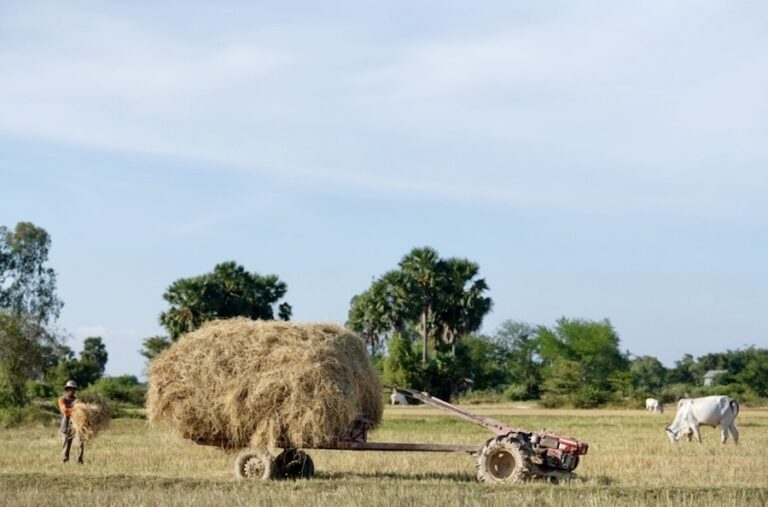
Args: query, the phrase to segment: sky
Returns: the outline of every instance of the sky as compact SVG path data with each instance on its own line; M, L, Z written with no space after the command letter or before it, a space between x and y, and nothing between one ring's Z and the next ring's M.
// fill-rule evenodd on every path
M58 274L58 293L65 304L58 325L77 352L86 336L102 336L109 352L108 375L141 374L146 364L138 352L145 337L163 333L157 318L166 307L161 294L175 279L207 273L219 262L234 260L258 274L276 274L287 283L295 320L345 322L351 299L414 247L431 245L444 257L465 257L478 263L495 305L481 331L491 334L507 319L552 326L558 318L611 319L625 351L656 356L669 367L686 352L695 356L751 345L768 347L768 255L768 31L768 3L743 1L416 1L238 2L189 1L0 2L0 226L30 220L52 235L51 265Z

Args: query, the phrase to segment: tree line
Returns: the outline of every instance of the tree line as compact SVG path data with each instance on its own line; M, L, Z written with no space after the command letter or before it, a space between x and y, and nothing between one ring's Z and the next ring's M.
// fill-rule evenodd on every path
M669 401L688 395L715 391L743 397L768 397L768 350L753 347L696 357L686 355L668 369L653 356L636 357L621 349L619 336L608 319L596 321L564 317L548 327L507 320L492 335L477 334L493 303L478 264L465 258L444 258L429 246L411 249L393 268L373 280L369 287L351 298L346 325L362 337L385 382L427 390L446 398L480 392L511 400L539 400L546 406L592 407L612 402L631 402L651 395ZM46 230L24 221L12 229L0 226L0 406L22 406L32 398L52 396L67 379L74 379L83 386L93 385L111 398L140 403L141 387L136 377L102 378L108 355L101 337L88 337L78 358L65 343L65 338L54 325L64 304L56 294L56 272L47 265L51 239ZM145 338L140 352L149 360L189 332L211 319L244 316L255 319L291 319L292 307L285 299L288 285L276 275L252 273L234 261L217 264L210 273L175 280L162 295L169 307L158 317L167 334ZM703 374L710 370L726 370L709 388L702 388Z

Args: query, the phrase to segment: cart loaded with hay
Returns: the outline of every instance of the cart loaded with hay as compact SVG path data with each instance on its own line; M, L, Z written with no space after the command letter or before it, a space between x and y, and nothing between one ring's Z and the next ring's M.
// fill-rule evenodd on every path
M306 449L374 451L464 452L476 455L478 479L491 482L516 482L532 478L571 478L581 455L586 454L588 447L586 443L544 431L536 433L508 426L491 418L474 415L426 393L395 386L398 392L490 430L495 435L482 445L368 442L368 433L382 420L382 387L361 340L347 329L331 324L299 324L238 318L208 322L199 329L186 335L151 362L149 370L148 414L151 423L169 426L194 443L240 451L235 460L235 475L240 478L270 479L312 477L315 467Z

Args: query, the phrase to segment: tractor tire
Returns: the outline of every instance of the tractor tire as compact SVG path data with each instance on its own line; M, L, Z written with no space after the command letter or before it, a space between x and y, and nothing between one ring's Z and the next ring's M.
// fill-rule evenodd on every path
M239 453L235 460L235 476L240 479L247 479L268 480L274 478L275 466L273 458L266 449L261 448L257 449L250 448L244 450Z
M480 481L492 483L517 483L528 479L530 467L530 453L515 437L501 436L494 439L489 440L479 453L477 461L477 476Z
M274 477L281 479L310 479L314 474L314 465L310 456L306 453L297 449L284 449L275 459Z

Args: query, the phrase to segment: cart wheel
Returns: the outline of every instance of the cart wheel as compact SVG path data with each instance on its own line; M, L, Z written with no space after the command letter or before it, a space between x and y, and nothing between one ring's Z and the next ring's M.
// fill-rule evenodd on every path
M530 467L530 461L529 454L515 438L501 436L488 442L482 449L478 457L477 466L477 476L480 481L491 482L516 483L527 479Z
M300 479L298 478L310 479L314 474L314 465L310 456L306 453L297 449L284 449L275 459L275 477L283 479Z
M268 480L274 477L274 460L267 450L262 448L256 449L249 448L244 450L239 453L235 460L235 474L237 478L244 479L253 479Z

